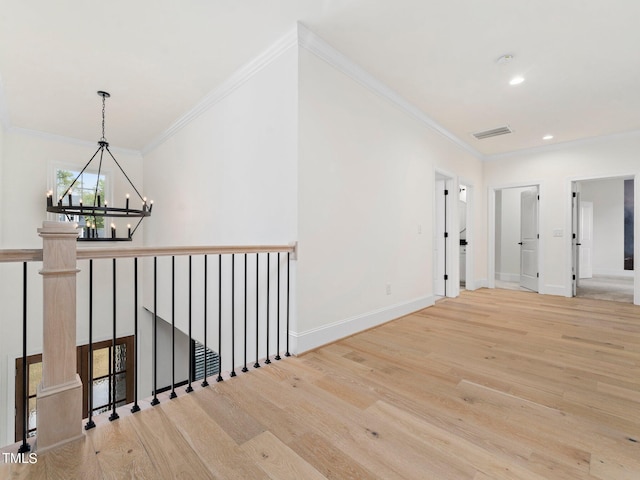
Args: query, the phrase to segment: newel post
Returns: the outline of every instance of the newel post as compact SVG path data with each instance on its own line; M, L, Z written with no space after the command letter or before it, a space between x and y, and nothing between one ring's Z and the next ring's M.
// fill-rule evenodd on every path
M76 277L78 271L76 261L76 241L78 232L72 223L45 222L38 231L43 240L43 267L40 273L43 277L43 333L42 380L37 390L37 448L39 452L81 437L82 433L82 383L77 372L76 347Z

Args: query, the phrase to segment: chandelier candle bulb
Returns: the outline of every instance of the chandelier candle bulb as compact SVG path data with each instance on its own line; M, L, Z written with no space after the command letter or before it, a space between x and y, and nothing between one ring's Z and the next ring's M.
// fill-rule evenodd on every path
M109 144L105 136L105 100L111 96L108 92L98 91L97 94L102 98L102 135L98 142L98 148L65 191L60 196L56 206L53 201L53 189L47 193L47 212L66 216L68 220L80 217L84 217L83 234L77 240L114 241L131 241L132 237L143 218L150 216L151 210L146 197L142 198L140 194L109 149ZM130 193L126 193L125 208L110 206L108 200L101 198L105 194L104 187L104 176L100 175L104 155L111 157L129 185L142 200L142 208L131 207L130 200ZM72 189L75 185L83 185L82 175L96 157L100 163L93 192L90 193L88 188L80 186L79 203L73 206ZM128 236L117 237L116 227L115 223L110 223L111 235L109 237L109 220L120 217L141 218L133 230L130 225L127 226ZM84 206L82 197L87 198L89 202L88 206ZM63 204L65 196L68 196L68 205ZM100 233L96 222L100 222ZM93 222L87 222L88 218L92 218Z

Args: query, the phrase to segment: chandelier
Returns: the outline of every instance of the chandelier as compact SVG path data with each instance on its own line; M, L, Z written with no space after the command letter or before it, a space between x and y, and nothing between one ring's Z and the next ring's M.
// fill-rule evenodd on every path
M153 208L153 201L147 203L147 199L141 195L110 150L109 145L105 137L105 100L111 96L108 92L98 90L97 94L102 97L102 136L98 142L98 148L64 192L59 196L57 202L53 202L53 191L47 192L47 212L65 215L69 221L76 221L82 231L77 241L131 241L135 232L144 218L150 216ZM101 199L100 181L105 150L121 172L141 202L141 208L131 208L129 194L127 194L124 208L109 206L106 198ZM98 166L95 186L86 205L81 195L78 201L74 202L73 197L73 188L94 159L98 159ZM115 223L110 223L110 230L107 226L110 218L127 218L137 222L132 229L131 222L127 226L126 235L119 235Z

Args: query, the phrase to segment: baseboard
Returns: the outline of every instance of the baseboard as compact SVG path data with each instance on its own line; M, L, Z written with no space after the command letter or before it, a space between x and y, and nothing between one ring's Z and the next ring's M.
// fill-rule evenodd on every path
M471 291L476 290L482 288L488 288L488 283L487 279L478 279L474 281L469 281L465 282L465 289Z
M512 282L520 282L520 274L514 273L497 272L496 275L496 279L501 281Z
M315 348L325 345L354 334L420 310L434 305L436 299L432 296L428 296L395 305L339 321L300 333L291 332L292 349L297 355Z
M634 277L634 270L609 269L602 269L598 268L598 269L594 268L592 273L595 275L619 277L629 278Z
M543 285L543 289L539 293L547 295L566 296L572 296L567 294L571 289L563 285L550 285L546 284L548 285Z

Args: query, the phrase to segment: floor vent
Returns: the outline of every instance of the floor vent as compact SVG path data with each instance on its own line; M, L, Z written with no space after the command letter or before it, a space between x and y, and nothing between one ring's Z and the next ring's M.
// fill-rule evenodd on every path
M480 140L488 138L502 135L509 134L513 132L509 126L504 126L484 131L478 132L472 134L476 139Z

